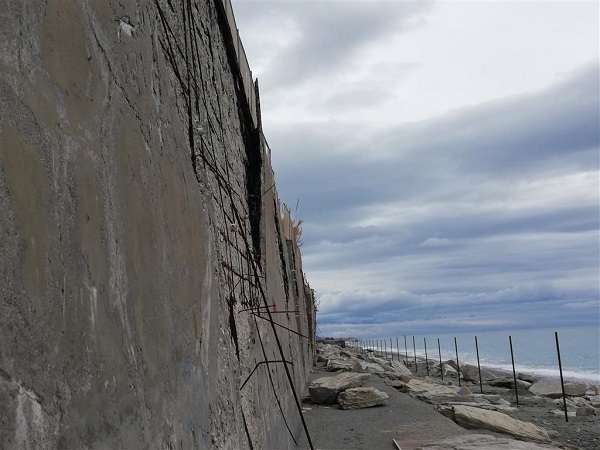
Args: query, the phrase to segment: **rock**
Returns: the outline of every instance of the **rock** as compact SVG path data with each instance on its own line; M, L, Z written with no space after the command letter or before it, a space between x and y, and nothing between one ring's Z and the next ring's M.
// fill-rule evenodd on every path
M390 361L380 357L375 356L371 356L368 361L379 365L384 368L388 368L392 366L390 366Z
M589 400L583 397L569 397L568 396L567 401L571 400L576 407L586 406L590 406L590 404Z
M317 354L317 362L320 363L327 363L329 359L320 354Z
M456 361L451 359L444 362L443 363L444 366L448 366L454 368L452 369L457 370L457 366L458 368Z
M388 394L371 387L357 387L355 388L351 388L344 391L339 394L337 400L341 409L356 409L372 407L381 404L389 398Z
M449 365L443 364L444 377L451 377L458 378L458 373L456 370L456 369Z
M422 401L436 405L446 404L454 402L470 402L475 401L471 395L459 395L459 388L436 384L416 379L410 379L407 381L394 383L394 387L403 392L406 392Z
M453 411L453 406L451 405L440 404L440 405L435 406L435 410L441 414L448 418L453 419L454 409Z
M358 361L358 362L360 366L360 372L379 373L384 372L384 369L378 364L370 362L364 361Z
M579 417L596 416L597 412L595 408L591 406L581 406L576 409L576 416Z
M532 383L523 380L517 379L517 389L520 390L529 390L532 385Z
M455 393L441 393L434 391L429 391L421 393L415 395L419 400L435 405L443 405L452 403L456 403L475 402L473 398L469 396L462 396Z
M562 396L561 384L559 380L549 379L545 378L531 385L529 391L534 394L539 396L543 396L551 398L558 398ZM569 396L584 396L587 390L587 384L580 382L567 382L564 384L565 390L565 394Z
M361 386L365 382L369 379L370 374L362 373L356 373L349 372L345 373L341 373L335 376L320 378L312 382L309 386L309 392L312 403L327 404L334 404L336 401L339 393L347 389Z
M398 361L391 361L388 367L392 368L391 369L390 371L395 373L399 375L404 375L411 376L412 374L411 372L402 362Z
M452 418L458 424L466 428L478 428L485 429L496 432L508 434L516 437L522 439L545 443L550 441L548 434L545 430L532 423L520 421L498 411L490 411L471 406L461 405L452 406L453 410Z
M464 405L492 411L497 411L505 414L516 419L518 414L518 409L514 407L502 405L496 405L488 403L478 402L473 400L470 402L453 402L448 404L448 406Z
M317 343L317 362L322 363L328 363L329 359L336 358L340 358L340 348L336 346L325 344Z
M471 365L465 364L460 366L460 372L462 376L465 380L470 381L479 382L479 371L477 367ZM496 378L495 374L492 373L482 368L481 371L481 376L482 380L484 380Z
M388 373L383 373L385 374L380 374L380 376L385 377L384 381L387 386L393 387L400 390L404 388L405 386L405 382L400 379L396 378L389 378L387 377Z
M473 394L475 401L479 403L482 399L490 403L490 404L504 406L509 406L512 404L508 401L503 399L500 395L488 394Z
M513 385L513 379L508 377L500 377L489 380L488 383L491 386L500 387L511 388Z
M560 398L553 400L553 403L558 406L558 409L560 409L564 411L564 405L566 402L567 408L567 409L571 409L574 410L579 406L571 397L567 397L565 403L562 398Z
M600 408L600 395L598 395L590 397L590 403L592 407L596 408Z
M551 445L520 441L508 438L482 434L468 434L446 439L434 443L424 444L415 450L468 450L487 449L491 450L495 449L528 450L541 450L556 449L560 448Z
M565 416L564 410L557 409L549 411L549 414L556 417L564 417L564 414ZM568 410L567 412L567 416L570 418L572 418L576 417L576 411Z
M534 384L532 383L534 383L540 380L540 378L535 376L536 375L525 373L520 372L516 374L518 379Z
M330 359L325 367L326 370L331 371L336 371L340 370L352 372L357 372L361 370L360 361L353 359L339 359Z
M496 378L488 381L488 385L498 387L503 387L511 389L514 389L514 377L499 377L501 378ZM527 390L531 387L531 383L518 379L517 380L517 389L522 390Z
M406 377L401 385L397 388L403 392L412 393L419 393L430 392L434 391L438 393L447 393L457 395L459 389L455 387L451 387L443 385L437 384L432 383L414 378L410 378Z

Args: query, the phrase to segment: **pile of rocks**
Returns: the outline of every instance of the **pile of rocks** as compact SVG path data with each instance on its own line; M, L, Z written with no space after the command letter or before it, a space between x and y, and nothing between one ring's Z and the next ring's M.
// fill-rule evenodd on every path
M310 402L318 404L333 404L338 403L341 409L355 409L371 407L381 404L390 397L387 394L372 387L361 387L369 379L371 375L366 373L343 372L333 376L320 378L312 382L309 386Z
M324 370L337 373L333 376L315 380L309 388L311 402L321 404L338 404L341 409L364 408L380 404L389 398L387 394L372 387L363 387L374 375L383 378L386 384L434 406L437 411L467 429L486 430L508 436L504 437L471 434L422 448L462 450L480 448L548 449L557 448L550 439L562 437L570 446L571 441L597 444L596 440L587 435L580 437L568 434L568 438L563 436L565 430L557 426L556 418L545 419L543 415L564 416L561 382L556 380L542 379L523 373L516 376L496 374L492 371L467 364L457 365L452 359L439 364L433 361L411 360L406 363L388 359L372 351L326 345L318 345L318 365ZM571 417L583 416L578 423L590 430L600 413L600 388L589 389L585 383L565 382L567 414ZM520 400L518 409L510 402L514 400L515 377ZM471 392L479 389L480 376L487 394L479 394ZM443 372L444 380L439 378Z
M600 388L589 389L586 383L569 381L564 383L568 415L573 417L580 416L600 415ZM553 379L541 379L527 373L518 373L516 377L517 391L528 391L535 396L561 400L555 402L559 408L550 413L556 415L564 415L564 408L562 400L562 393L560 381ZM441 365L431 362L430 367L430 373L434 376L439 376L443 370L445 379L446 377L458 379L473 383L480 383L479 370L476 366L465 364L458 366L454 360L448 360ZM482 367L481 372L481 381L490 386L514 390L515 384L515 376L498 376ZM420 395L424 401L437 404L435 400L436 395L433 393ZM426 397L434 397L430 400ZM448 384L453 385L451 380Z
M396 378L403 375L412 375L411 371L400 361L390 360L374 355L373 352L363 352L350 348L342 349L337 346L319 343L317 346L317 366L322 367L326 370L331 371L350 371L360 373L372 373L389 378Z
M459 387L447 382L445 384L437 383L428 378L421 380L407 376L400 379L387 381L388 384L422 401L436 405L436 410L466 428L484 429L510 435L523 440L546 443L551 441L548 432L535 424L517 419L517 409L499 395L489 394L475 394L466 386ZM584 416L600 414L600 389L588 390L586 383L566 382L565 386L568 414L572 416ZM518 389L528 390L536 398L543 397L552 399L560 409L563 405L561 385L559 381L548 379L535 380L521 373L517 383ZM487 385L514 388L514 378L499 378L490 373ZM469 366L461 366L460 377L470 381L474 376ZM550 412L555 415L564 415L564 410L558 409Z
M458 424L466 428L478 428L511 435L517 438L539 442L551 442L548 433L543 429L534 424L516 419L517 409L510 406L510 402L503 399L498 395L474 394L466 387L449 386L421 380L408 378L387 383L404 392L423 401L436 405L436 409L444 415L452 419Z
M410 376L411 372L401 362L387 360L368 353L362 353L353 349L341 349L340 347L326 344L317 344L317 364L326 370L339 373L334 376L320 378L312 382L309 386L310 402L318 404L338 404L341 409L354 409L371 407L381 404L389 398L387 394L372 387L363 387L373 373L391 380L399 379L403 376Z
M578 382L566 382L564 385L566 399L567 413L569 417L592 416L600 416L600 386L589 390L586 383ZM564 416L564 403L562 397L561 385L559 381L551 379L542 379L531 385L528 391L536 396L553 399L557 409L551 411L551 415Z

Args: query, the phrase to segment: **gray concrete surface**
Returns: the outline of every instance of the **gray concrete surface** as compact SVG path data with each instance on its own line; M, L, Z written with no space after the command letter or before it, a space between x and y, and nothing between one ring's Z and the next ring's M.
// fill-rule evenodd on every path
M303 339L267 321L264 308L259 317L241 310L268 304L300 314L273 314L274 321L308 336L314 329L313 297L302 276L301 261L297 246L287 243L280 229L276 189L258 197L271 184L272 170L258 130L253 127L231 54L222 16L213 1L188 2L79 0L68 1L0 0L0 440L2 448L284 448L294 444L286 427L297 437L302 429L284 364L261 365L242 392L240 387L258 361L289 359L290 377L301 390L312 361L311 339Z

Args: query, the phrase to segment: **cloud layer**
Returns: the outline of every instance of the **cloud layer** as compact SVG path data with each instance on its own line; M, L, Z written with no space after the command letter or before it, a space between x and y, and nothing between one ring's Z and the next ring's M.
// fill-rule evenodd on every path
M598 23L588 16L599 8L593 4L564 5L500 4L417 2L271 2L239 1L234 4L242 37L254 69L252 45L260 46L255 57L258 62L265 132L272 148L280 196L293 204L300 198L299 216L304 220L304 270L320 298L318 325L322 334L378 336L412 333L599 324L599 189L599 98ZM499 80L461 71L435 49L416 56L403 42L420 46L421 40L462 46L455 62L491 64L481 45L497 38L494 16L502 27L513 20L516 36L507 35L494 49L506 75ZM468 19L454 35L439 36L439 28L459 13ZM556 50L552 57L531 53L535 42L544 41ZM405 105L417 105L412 116L397 97L408 84L418 90L405 93ZM525 12L536 22L528 35L522 22ZM470 47L463 39L463 28L474 33ZM432 95L440 79L445 81L439 99ZM522 64L526 58L537 60L529 72ZM438 60L445 60L448 76L439 70ZM530 72L537 72L538 83L530 83ZM415 76L423 80L423 86L415 85ZM277 42L265 40L269 31ZM464 89L464 101L455 95ZM542 7L547 15L537 17Z

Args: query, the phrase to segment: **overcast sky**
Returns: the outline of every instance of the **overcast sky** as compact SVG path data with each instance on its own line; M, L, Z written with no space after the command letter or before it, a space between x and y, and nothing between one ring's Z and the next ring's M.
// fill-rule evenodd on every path
M548 326L600 324L599 145L599 2L435 1L277 1L233 0L237 22L254 76L259 78L263 129L271 147L279 195L286 201L304 222L302 248L305 274L320 300L318 323L320 335L372 337L416 333L504 330Z

